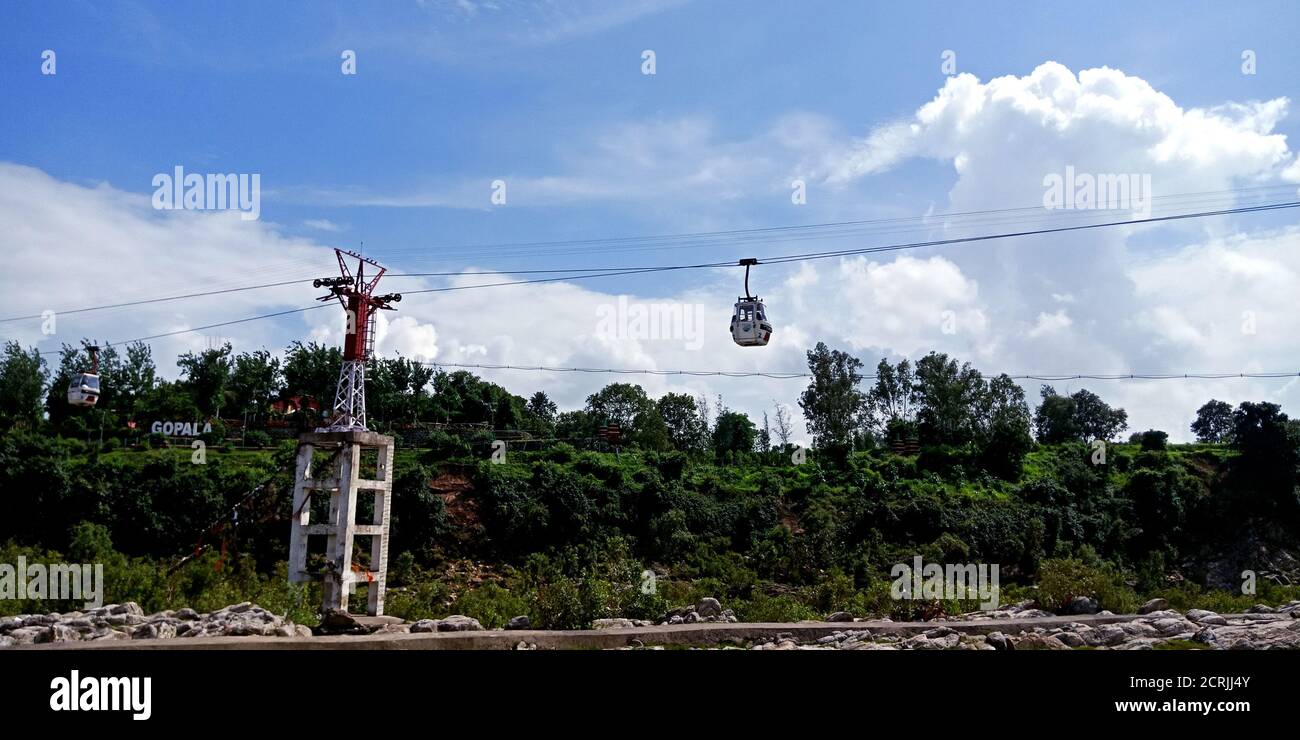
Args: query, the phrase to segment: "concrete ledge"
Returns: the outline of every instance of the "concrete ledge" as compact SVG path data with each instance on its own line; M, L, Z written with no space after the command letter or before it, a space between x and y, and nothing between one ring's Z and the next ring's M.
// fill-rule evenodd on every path
M644 645L686 646L716 644L735 638L750 640L788 634L802 641L812 641L836 632L858 630L911 636L942 626L966 634L985 634L997 631L1014 634L1037 627L1050 628L1073 622L1095 625L1132 621L1143 617L1139 615L1085 615L941 622L894 622L710 623L590 630L502 630L408 634L398 633L329 637L222 637L84 642L15 646L9 650L433 650L511 650L521 641L537 645L537 649L603 649L625 647L637 640ZM1233 619L1243 615L1222 615Z

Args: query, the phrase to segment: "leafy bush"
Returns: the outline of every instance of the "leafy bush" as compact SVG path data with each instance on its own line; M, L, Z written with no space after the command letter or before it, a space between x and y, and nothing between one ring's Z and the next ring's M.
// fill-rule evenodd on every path
M1040 607L1050 611L1059 612L1076 597L1087 597L1095 599L1101 608L1117 613L1133 613L1138 605L1137 595L1124 582L1120 573L1111 565L1090 565L1077 558L1046 559L1040 563L1038 578L1038 602Z
M255 447L266 448L274 446L273 440L268 433L257 430L246 432L244 439L244 445L251 447Z
M525 598L495 583L488 583L476 588L467 590L458 597L451 608L451 612L476 618L486 629L501 629L514 616L529 614L529 603Z

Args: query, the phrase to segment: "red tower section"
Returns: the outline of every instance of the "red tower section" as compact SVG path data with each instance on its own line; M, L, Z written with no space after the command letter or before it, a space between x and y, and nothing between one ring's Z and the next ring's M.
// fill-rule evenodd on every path
M374 343L374 327L373 318L375 310L393 310L389 304L401 301L400 294L374 295L374 290L387 268L354 252L336 249L341 276L318 279L313 282L314 288L327 287L331 291L317 300L326 301L337 299L347 312L347 329L343 346L343 360L330 423L317 431L366 430L365 398L365 365L372 356ZM349 268L348 257L358 261L355 273ZM367 265L374 270L373 277L366 278Z

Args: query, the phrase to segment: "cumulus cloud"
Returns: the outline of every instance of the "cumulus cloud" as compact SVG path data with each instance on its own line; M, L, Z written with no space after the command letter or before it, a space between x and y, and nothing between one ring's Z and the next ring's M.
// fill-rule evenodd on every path
M1277 167L1290 158L1284 135L1272 132L1289 107L1287 98L1184 109L1142 79L1108 67L1080 71L1077 75L1060 63L1046 62L1024 77L1009 75L982 82L968 72L949 78L934 99L920 107L911 118L883 125L853 145L827 178L838 183L872 174L918 156L952 161L961 178L953 194L954 201L975 200L977 192L997 202L1035 202L1040 194L1043 174L1061 171L1067 163L1096 172L1151 172L1161 193L1193 192L1227 185L1235 177L1253 177ZM1003 181L993 193L979 188ZM1000 166L1019 162L1023 165L1004 171Z
M1182 372L1288 370L1298 328L1293 306L1300 282L1300 228L1245 231L1243 221L1143 231L1129 230L996 242L939 252L862 256L765 268L755 288L765 297L777 334L765 349L738 348L726 330L737 287L735 270L701 271L688 287L672 288L650 281L612 285L638 291L625 301L699 307L699 338L601 331L602 308L617 304L621 295L593 283L561 283L413 295L377 325L378 352L443 363L707 370L804 371L806 350L818 341L853 350L871 367L880 358L916 357L931 349L948 352L989 372ZM1044 175L1072 165L1084 172L1149 172L1158 193L1200 192L1271 180L1297 168L1283 136L1273 131L1288 109L1285 99L1185 109L1141 79L1107 68L1074 72L1049 62L1023 77L954 77L910 118L879 126L862 141L847 143L836 123L814 115L792 114L753 136L733 136L706 117L627 123L593 138L594 145L562 154L562 169L511 185L510 198L528 199L532 184L551 189L538 202L567 206L597 200L635 200L648 191L708 210L782 194L796 174L831 188L824 198L851 207L872 176L922 157L952 162L948 210L959 211L1039 203ZM65 308L177 292L329 273L333 256L310 240L286 238L273 224L240 221L237 214L155 212L144 196L63 182L33 168L4 164L0 170L0 245L21 269L0 273L0 284L15 306ZM67 317L54 339L39 335L39 322L8 324L6 335L45 347L86 336L115 340L313 304L310 285ZM523 395L543 388L565 408L574 408L606 382L637 381L653 396L672 391L715 397L754 416L796 399L804 382L681 376L621 376L500 370L479 373ZM1056 390L1068 393L1086 385L1129 411L1133 428L1157 427L1185 440L1192 413L1207 400L1268 399L1296 408L1297 383L1237 380L1134 383L1061 382ZM174 354L211 344L213 331L234 338L239 349L280 348L299 335L337 342L340 319L332 303L322 310L270 322L253 322L154 343L166 373ZM401 290L484 282L468 273L443 281L403 282ZM938 216L929 226L940 232L955 228Z

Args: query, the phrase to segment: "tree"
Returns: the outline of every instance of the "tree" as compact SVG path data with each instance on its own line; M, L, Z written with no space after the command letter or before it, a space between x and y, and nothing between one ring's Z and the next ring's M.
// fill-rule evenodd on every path
M978 371L968 363L958 366L957 361L944 354L932 352L917 362L912 390L911 401L916 410L916 419L921 442L925 444L960 445L973 440L977 430L976 413L981 396L985 390L984 382Z
M24 422L34 427L41 421L41 400L48 374L45 362L36 348L26 351L15 341L5 343L3 358L0 362L0 419L7 427L19 422Z
M699 414L700 426L702 437L702 447L707 449L712 443L712 419L710 411L710 406L707 397L701 393L696 397L696 403Z
M1276 404L1244 402L1233 413L1232 445L1241 453L1231 464L1231 488L1236 510L1229 515L1234 518L1257 517L1284 530L1294 531L1300 527L1300 446L1300 429Z
M342 363L342 350L337 347L329 347L312 342L306 345L299 341L294 341L286 350L282 370L284 383L282 392L284 398L303 396L317 401L326 413L331 409Z
M1051 385L1042 385L1040 391L1041 402L1035 413L1034 420L1038 441L1045 444L1058 443L1075 440L1081 436L1076 422L1074 401L1070 397L1058 395Z
M229 381L229 388L234 407L241 413L251 414L254 421L266 412L271 402L279 394L281 373L279 358L273 357L265 349L250 353L242 353L235 357Z
M1161 451L1167 449L1168 439L1168 433L1158 430L1148 430L1144 432L1136 432L1130 436L1130 443L1139 444L1143 451Z
M752 421L744 413L723 409L719 413L713 435L713 441L715 452L719 455L729 451L742 452L754 452L757 431Z
M597 425L594 419L585 410L559 412L556 422L556 438L561 439L590 439L594 437Z
M775 419L773 432L782 449L785 449L790 443L792 436L792 425L789 411L785 405L774 400L775 412Z
M154 388L157 382L157 373L150 346L138 341L127 346L125 362L121 364L119 370L105 379L107 385L113 389L119 399L116 408L132 418L140 404Z
M1197 410L1196 417L1190 428L1200 442L1223 444L1231 442L1234 423L1232 407L1228 403L1212 399Z
M226 394L233 363L231 358L232 346L227 342L221 348L205 350L197 354L188 352L178 358L177 362L185 386L193 397L194 403L202 415L219 416L222 408L226 401Z
M1090 391L1083 389L1068 397L1059 396L1051 386L1045 384L1041 389L1042 402L1035 414L1034 419L1039 441L1043 443L1057 443L1071 441L1112 440L1127 427L1127 414L1123 409L1111 407Z
M538 391L526 402L525 410L529 420L527 424L529 431L546 436L554 436L556 419L558 412L558 406L542 391Z
M882 358L877 366L877 376L875 384L867 394L869 416L873 430L887 441L908 435L912 429L915 416L912 405L913 395L915 391L915 376L909 360L903 359L895 366Z
M673 448L669 433L669 429L655 405L651 404L635 416L633 422L634 433L630 438L637 447L648 450L665 451Z
M181 381L171 382L164 381L156 384L153 388L140 402L139 409L143 416L148 419L159 421L195 420L201 413L194 403L192 395Z
M819 447L849 447L852 443L853 433L861 427L866 406L866 396L858 387L862 378L860 371L862 364L860 360L844 352L830 349L820 341L813 350L807 351L808 366L813 377L808 387L801 396L799 403L804 413L808 429Z
M624 435L631 436L635 431L635 418L653 405L643 389L638 385L623 383L612 383L587 398L586 410L592 417L605 424L618 424Z
M1030 414L1023 389L1008 376L1001 374L990 380L980 395L976 417L976 440L979 447L982 467L992 473L1008 479L1018 479L1024 458L1033 445L1030 429Z
M548 424L553 424L558 410L557 406L544 391L537 391L528 401L526 408L527 412L542 421Z
M666 427L668 437L673 447L684 452L693 452L702 450L707 446L706 435L706 427L695 399L685 393L667 393L655 402L660 417Z
M1093 393L1085 389L1082 389L1071 396L1075 404L1075 419L1080 432L1085 440L1111 440L1127 428L1127 414L1122 408L1112 408Z
M413 421L418 419L425 389L434 374L433 369L413 360L399 356L395 358L375 358L369 365L367 380L367 409L375 419L393 423L403 419Z

